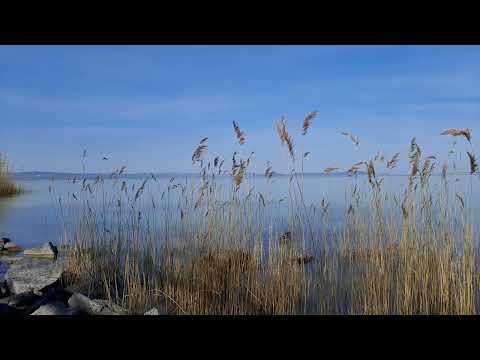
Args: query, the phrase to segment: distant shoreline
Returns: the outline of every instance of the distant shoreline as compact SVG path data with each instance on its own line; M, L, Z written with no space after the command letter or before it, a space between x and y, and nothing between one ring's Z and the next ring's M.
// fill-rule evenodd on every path
M112 174L110 173L75 173L53 172L18 172L10 174L11 178L17 180L71 180L75 179L80 180L86 179L88 180L95 179L99 177L110 178ZM121 179L139 179L152 178L152 175L158 178L168 178L201 177L200 173L133 173L131 174L124 174L115 177ZM314 176L327 177L348 177L347 172L340 172L328 174L320 172L313 172L311 173L304 173L303 176L308 177ZM408 177L410 174L397 174L379 173L378 176ZM460 176L471 175L467 172L458 172L454 173L450 173L449 176ZM275 173L272 177L287 177L291 174ZM264 177L264 174L258 173L251 173L246 176L260 177ZM351 177L366 176L367 174L363 172L359 172ZM216 176L220 177L225 177L230 175L223 174ZM432 176L442 176L439 172L438 174L432 174Z

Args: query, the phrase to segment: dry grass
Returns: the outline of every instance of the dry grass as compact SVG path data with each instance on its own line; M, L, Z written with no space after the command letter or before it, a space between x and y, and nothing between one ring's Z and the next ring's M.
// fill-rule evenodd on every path
M132 314L140 314L154 306L169 314L474 314L479 312L479 260L473 213L469 207L468 194L451 194L447 166L443 167L442 185L432 192L430 184L436 158L432 156L424 158L416 141L412 140L409 153L411 170L402 200L384 190L382 176L376 171L374 161L362 161L352 166L350 173L356 173L360 166L365 164L368 181L363 191L357 178L347 192L344 218L340 226L330 220L331 210L327 199L308 207L303 197L303 174L296 173L293 141L283 119L276 126L282 144L286 144L292 165L287 198L288 216L284 218L275 212L276 201L250 187L246 169L251 160L238 159L236 152L232 158L231 187L217 180L219 158L214 158L213 167L203 165L207 139L201 141L191 160L202 161L199 184L194 178L178 184L172 179L160 199L148 196L144 182L141 193L124 184L106 190L102 181L84 185L76 197L84 205L77 215L75 226L68 231L70 281L88 292L123 306ZM394 169L400 156L398 152L386 164L385 168ZM92 208L94 196L103 199L101 207ZM235 122L234 131L240 144L242 133ZM269 180L273 173L269 162L264 176ZM146 207L147 200L153 202L153 210Z

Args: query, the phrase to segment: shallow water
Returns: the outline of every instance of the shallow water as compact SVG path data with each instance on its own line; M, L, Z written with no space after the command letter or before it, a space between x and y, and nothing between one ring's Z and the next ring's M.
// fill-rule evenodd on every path
M71 224L75 213L75 208L79 202L72 201L71 193L78 194L82 184L64 180L32 180L19 181L30 191L17 197L0 199L0 236L6 236L22 247L36 246L49 240L57 244L66 236L62 224ZM346 190L356 185L362 191L368 193L368 182L365 176L354 177L309 175L304 178L303 187L306 206L313 204L318 208L322 198L326 198L330 203L331 219L332 223L341 223L345 209ZM248 178L242 186L242 190L246 193L252 188L252 194L258 197L258 193L262 194L267 203L272 217L285 218L288 214L287 202L289 197L289 178L285 176L273 178L269 183L262 175ZM467 207L473 208L476 212L480 207L480 192L474 190L480 186L478 177L462 176L450 178L449 193L454 198L457 193L462 195ZM178 182L183 183L200 182L199 177L179 178L170 183L170 177L164 176L148 182L142 199L144 206L151 207L151 198L160 203L166 199L160 200L167 187ZM384 176L384 187L388 193L401 198L407 182L407 178L403 176ZM118 194L122 180L118 180L114 186L114 180L105 180L103 186L107 199L114 194ZM438 191L440 186L440 177L433 175L431 188L433 192ZM128 179L128 186L137 189L143 183L141 179ZM232 182L228 177L216 179L227 188ZM63 215L58 206L60 197L64 205ZM172 209L176 208L174 195L170 199ZM102 196L97 196L98 205L104 200ZM49 191L50 186L54 191Z

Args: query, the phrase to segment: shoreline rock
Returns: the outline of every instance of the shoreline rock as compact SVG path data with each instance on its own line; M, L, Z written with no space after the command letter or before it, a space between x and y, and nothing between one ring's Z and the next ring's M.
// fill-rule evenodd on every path
M28 252L19 256L0 256L0 315L10 316L45 315L124 315L129 314L127 310L117 305L101 299L92 299L80 293L64 288L61 284L61 279L66 273L66 258L62 257L58 258L56 248L51 243L47 243L38 251ZM52 260L52 253L56 254Z
M64 303L58 301L54 301L41 306L36 310L29 315L52 315L56 316L73 315L77 315L77 312L74 310L66 307Z
M56 258L58 254L58 250L56 246L55 246L50 242L46 242L42 247L38 248L33 248L25 249L23 253L26 256L39 257L43 257Z
M19 260L12 263L7 270L4 277L10 291L14 294L18 294L30 291L38 292L55 283L59 280L64 272L64 264L60 261L54 261L47 259L39 259L24 257Z
M144 313L144 315L149 316L158 316L159 314L159 312L157 308L153 308L148 311Z

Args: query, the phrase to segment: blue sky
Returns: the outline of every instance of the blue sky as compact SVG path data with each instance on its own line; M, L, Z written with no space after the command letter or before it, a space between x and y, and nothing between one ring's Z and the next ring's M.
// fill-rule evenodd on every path
M472 128L475 142L480 130L480 46L262 46L0 46L0 152L6 153L16 170L80 171L82 150L88 150L87 171L108 171L125 164L130 172L153 171L163 172L192 171L191 154L201 138L209 137L208 156L220 155L230 160L233 150L247 155L255 151L252 171L263 171L269 159L277 172L288 171L286 149L282 148L275 132L275 122L284 114L298 151L310 151L311 155L305 166L306 171L321 171L329 165L347 169L352 163L373 157L379 150L389 157L398 151L403 154L399 170L407 167L406 153L411 138L415 135L425 154L433 153L444 159L453 140L438 135L443 130L451 127ZM304 115L313 110L319 112L307 137L300 136ZM235 142L232 125L235 119L247 136L247 143L240 148ZM340 134L342 130L351 132L360 138L360 146L357 150ZM109 157L109 162L100 160L105 155Z

